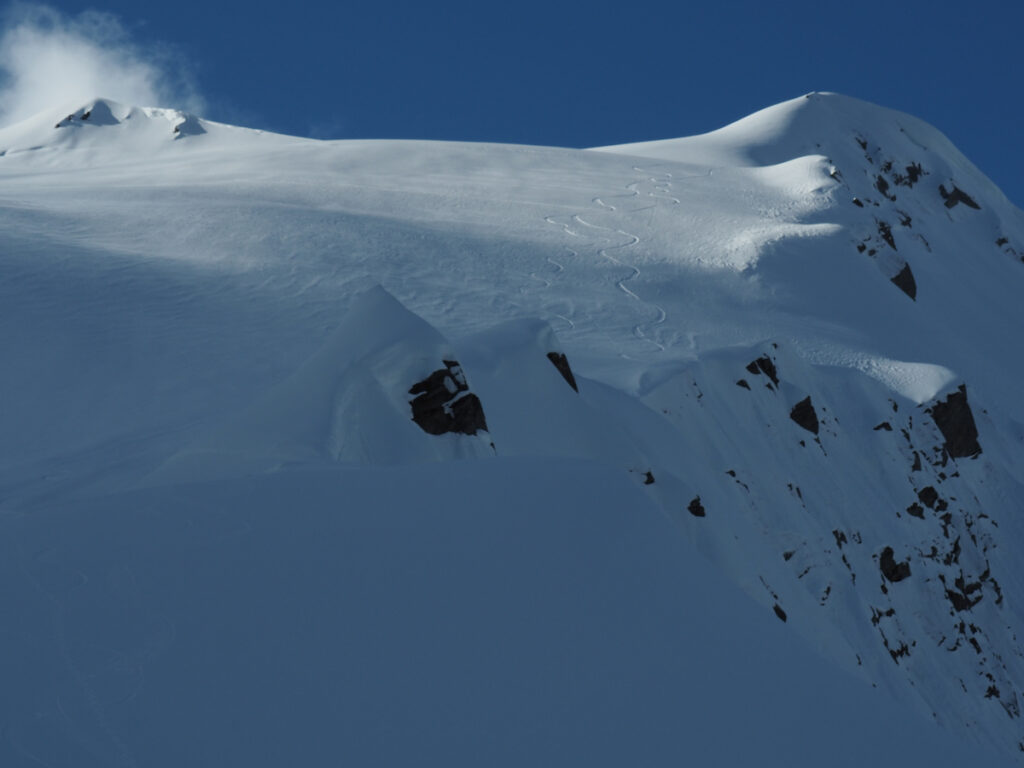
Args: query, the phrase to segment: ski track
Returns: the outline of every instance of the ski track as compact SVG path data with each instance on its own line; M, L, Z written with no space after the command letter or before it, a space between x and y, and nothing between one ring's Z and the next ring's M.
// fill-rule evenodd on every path
M544 221L561 227L566 234L575 237L583 237L580 229L584 227L604 233L598 236L609 243L596 250L596 254L629 271L628 275L614 282L615 286L632 299L646 305L655 311L656 315L652 321L639 323L633 326L633 335L638 339L654 345L660 352L666 348L655 338L658 328L667 321L667 313L662 306L645 300L627 285L639 277L642 271L634 264L620 258L627 249L633 248L642 242L642 237L622 227L608 227L589 222L577 214L573 214L567 222L549 214ZM592 203L604 214L632 215L645 211L652 211L645 226L649 229L653 224L654 217L659 207L682 204L680 199L671 194L674 177L669 171L632 166L632 171L645 175L642 179L625 184L626 194L602 195L592 197ZM645 198L652 199L650 204L627 208L608 201L640 201ZM564 271L564 266L547 256L547 261L557 267L556 276ZM552 282L531 272L532 277L550 287ZM567 316L555 315L570 324L572 329L575 325ZM613 244L616 236L627 238L625 243ZM578 256L579 251L566 247L573 257ZM710 176L710 172L693 178L703 178Z

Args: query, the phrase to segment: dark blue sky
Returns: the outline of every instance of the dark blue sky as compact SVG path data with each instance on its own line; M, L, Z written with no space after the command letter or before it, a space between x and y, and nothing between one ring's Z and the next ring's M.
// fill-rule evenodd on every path
M1022 7L1005 1L946 4L911 2L673 2L558 3L527 0L518 3L377 1L373 3L186 0L140 5L137 0L61 1L50 5L72 15L89 8L117 13L139 43L170 42L183 66L192 68L210 118L293 134L335 138L418 138L528 143L581 147L693 134L713 129L765 106L814 90L838 91L914 114L939 127L1018 204L1024 203L1024 161L1016 143L1024 131L1024 110L1020 98Z

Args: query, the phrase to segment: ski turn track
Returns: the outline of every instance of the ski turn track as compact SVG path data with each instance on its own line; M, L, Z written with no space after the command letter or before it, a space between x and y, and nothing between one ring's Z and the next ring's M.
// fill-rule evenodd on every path
M580 227L598 232L597 237L609 243L595 251L597 255L629 271L626 276L614 282L615 286L632 299L653 309L656 314L653 320L637 323L632 330L637 339L653 345L661 352L665 347L656 338L657 328L665 323L667 315L663 307L644 299L628 285L640 276L641 268L621 257L642 242L642 237L621 226L604 226L587 220L575 213L567 221L548 215L544 221L562 227L566 234L575 237L583 237ZM672 195L673 176L670 172L633 166L631 170L644 176L625 185L626 194L602 195L593 197L592 201L600 215L616 214L620 217L632 216L643 211L650 211L650 217L644 227L651 228L657 209L666 205L680 205L680 199ZM548 257L547 261L557 267L556 275L564 270L562 265ZM566 247L573 257L579 256L579 251ZM558 316L574 327L568 317ZM552 283L548 280L539 278L548 287ZM620 236L626 242L614 243Z

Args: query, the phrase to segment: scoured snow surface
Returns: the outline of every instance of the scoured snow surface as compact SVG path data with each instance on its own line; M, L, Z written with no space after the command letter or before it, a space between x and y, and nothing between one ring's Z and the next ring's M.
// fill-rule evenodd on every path
M887 760L939 765L1022 754L1022 530L1017 519L1024 479L1023 367L1011 337L1024 323L1024 218L938 131L911 117L833 94L809 94L702 137L592 150L418 142L316 142L233 128L172 111L99 101L69 106L0 131L0 517L4 554L2 656L8 660L0 736L3 765L275 765L294 762L536 762L860 765Z

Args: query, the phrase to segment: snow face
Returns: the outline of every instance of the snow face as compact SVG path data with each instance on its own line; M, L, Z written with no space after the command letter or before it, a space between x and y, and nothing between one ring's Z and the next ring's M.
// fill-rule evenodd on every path
M584 763L598 765L754 764L859 766L884 761L991 759L922 719L906 716L886 697L805 651L783 624L763 612L700 557L616 467L530 458L389 468L305 467L239 480L183 485L51 506L5 521L1 562L4 609L17 608L17 629L5 633L5 691L0 704L4 727L0 756L5 765L154 766L352 762L369 766L415 763Z
M218 125L178 112L98 100L57 109L0 131L0 356L0 503L16 570L7 599L45 641L17 683L43 715L4 730L10 759L149 763L174 728L197 734L172 670L193 669L197 681L223 670L226 709L245 703L255 723L278 711L244 691L272 647L287 667L280 697L307 696L308 712L341 712L367 698L381 728L411 728L410 712L456 706L450 723L502 710L506 725L465 729L506 743L519 720L555 755L614 754L643 742L659 756L736 748L735 763L757 756L722 733L724 706L698 717L692 707L715 687L739 711L739 729L778 746L756 762L835 763L844 759L778 721L821 720L816 691L833 691L848 710L820 729L855 764L946 741L911 724L931 717L961 737L1019 754L1021 689L1019 528L1014 507L1024 480L1022 370L1005 330L1022 327L1023 217L939 132L913 118L832 94L810 94L705 136L592 151L422 142L317 142ZM474 634L483 594L464 592L481 579L495 596L483 641L412 657L409 711L381 703L398 683L332 657L311 628L295 646L267 626L316 626L315 620L286 613L286 593L323 605L323 583L349 589L327 636L345 646L344 616L360 627L351 647L365 652L393 625L402 638L435 631L433 649ZM343 567L421 546L430 554L462 530L468 552L494 537L503 564L523 553L508 584L457 555L439 576L425 553L405 579L372 571L382 591L359 591L364 577ZM526 599L551 590L553 603L537 603L537 636L514 635L538 652L550 626L558 662L512 664L497 692L534 680L508 707L474 683L497 662L506 608L527 623ZM554 552L596 565L586 572L622 601L569 613L595 644L574 658L558 617L579 581L564 581ZM120 563L141 586L133 614L144 627L100 626L86 617L117 613ZM625 513L666 550L631 549L612 558L621 571L603 571ZM631 674L658 715L614 734ZM694 638L693 627L726 627L772 652L750 656L715 633ZM705 747L658 751L691 716ZM411 604L450 591L453 602L409 628ZM629 602L650 593L642 622L666 621L629 637L607 630L637 623ZM151 691L103 670L150 668L164 675ZM182 561L205 563L179 585L180 562L156 556L160 530ZM381 647L379 673L415 650L397 642ZM262 746L266 755L306 727L296 719ZM283 582L255 572L266 561L295 564ZM589 692L552 711L548 687ZM623 678L607 689L587 683L596 667ZM871 744L862 733L890 733L875 715L907 731ZM9 659L26 655L29 635L10 636ZM645 579L617 587L614 575L640 567ZM555 735L543 729L569 712L580 718ZM434 743L446 755L456 726L444 726ZM475 673L454 673L457 657L479 658ZM221 754L228 742L208 734L203 755ZM64 677L40 688L41 670L56 666ZM376 624L378 606L394 607L394 624ZM380 534L371 512L398 521ZM800 749L786 752L777 734L792 734ZM144 710L136 719L117 708L129 700ZM306 557L313 543L340 559ZM278 596L262 614L252 595ZM697 696L693 678L717 672ZM61 722L63 701L82 705ZM453 675L451 696L432 694ZM342 755L338 742L314 756ZM572 735L608 734L607 744ZM649 655L647 672L628 664ZM754 681L735 690L721 679Z

